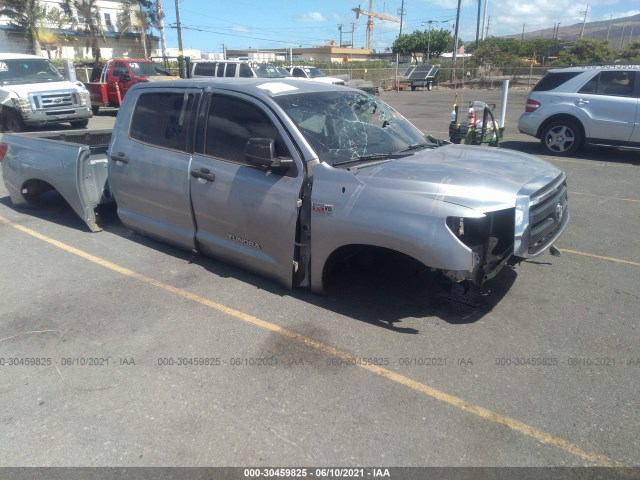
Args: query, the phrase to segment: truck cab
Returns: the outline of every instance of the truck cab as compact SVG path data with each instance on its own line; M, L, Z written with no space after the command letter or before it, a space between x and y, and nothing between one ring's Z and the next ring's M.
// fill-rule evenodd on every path
M85 128L92 115L90 108L89 93L81 82L72 82L65 79L48 59L39 56L31 55L0 53L0 126L4 130L16 132L24 131L27 126L41 126L68 122L75 128Z
M92 81L85 85L90 93L92 113L98 113L100 107L119 107L124 96L130 87L138 83L161 80L173 80L180 77L171 75L168 69L159 63L144 59L114 59L107 62Z

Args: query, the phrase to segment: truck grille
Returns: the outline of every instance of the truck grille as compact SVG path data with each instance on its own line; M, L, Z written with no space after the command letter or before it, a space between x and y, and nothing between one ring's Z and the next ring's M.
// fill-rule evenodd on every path
M61 110L69 109L80 105L80 100L77 92L70 90L72 91L62 91L50 92L34 93L30 95L33 109L48 112L57 112Z
M568 221L566 180L559 183L555 182L532 195L530 200L529 215L530 236L529 238L528 253L531 255L536 255L549 246Z

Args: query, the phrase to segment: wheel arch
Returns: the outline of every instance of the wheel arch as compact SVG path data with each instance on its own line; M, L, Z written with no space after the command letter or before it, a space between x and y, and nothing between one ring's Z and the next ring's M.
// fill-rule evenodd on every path
M557 121L570 121L576 123L580 129L580 133L582 134L583 142L587 137L587 133L585 127L583 123L579 118L574 115L566 113L561 113L550 116L546 119L540 125L536 133L536 138L541 139L542 134L548 125Z
M372 244L358 244L355 243L342 245L333 250L326 258L322 265L321 280L321 284L312 286L316 292L325 292L330 283L330 276L334 272L341 266L347 266L352 262L357 262L360 267L373 268L383 259L392 259L399 264L402 263L404 268L411 269L415 272L425 271L431 269L427 265L408 253L399 250Z

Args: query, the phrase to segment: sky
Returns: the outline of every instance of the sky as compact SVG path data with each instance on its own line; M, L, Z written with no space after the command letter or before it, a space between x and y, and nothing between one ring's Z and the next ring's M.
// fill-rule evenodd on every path
M341 40L338 26L342 24L342 43L352 43L357 48L366 46L366 17L357 18L352 9L360 6L364 11L368 9L369 0L177 0L181 24L183 49L198 49L204 52L221 52L223 43L227 49L274 49L294 47L311 47L325 44L325 40ZM480 29L483 23L485 1L488 1L485 28L489 36L507 35L553 27L558 21L562 27L582 23L587 11L587 22L613 19L640 14L640 3L636 0L481 0ZM429 21L433 29L448 28L453 30L456 16L457 0L404 0L403 33L429 29ZM463 41L475 41L478 13L478 0L461 0L459 35ZM373 48L381 52L392 45L399 32L400 23L374 20ZM164 0L166 40L168 49L178 47L175 1ZM403 0L373 0L373 11L398 17ZM634 34L634 40L640 39L640 30Z

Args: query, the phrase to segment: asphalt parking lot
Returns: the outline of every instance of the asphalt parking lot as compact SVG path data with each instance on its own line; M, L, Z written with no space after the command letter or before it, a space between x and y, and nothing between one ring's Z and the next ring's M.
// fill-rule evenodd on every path
M448 294L388 269L378 272L343 272L328 296L319 296L300 290L288 291L271 282L210 259L189 260L192 255L127 231L112 214L106 216L104 232L91 233L58 196L42 211L14 210L4 187L0 182L0 387L0 466L311 466L640 467L640 300L640 152L590 147L569 158L543 157L568 173L571 224L558 243L562 257L546 255L505 270L490 283L487 296ZM454 93L448 90L385 92L382 97L427 133L445 139ZM541 155L538 140L517 133L517 119L524 106L526 91L509 92L504 147ZM463 90L457 93L459 105L474 99L500 104L500 90ZM109 128L116 116L105 111L90 121L90 128ZM8 365L13 358L39 359L40 365Z

